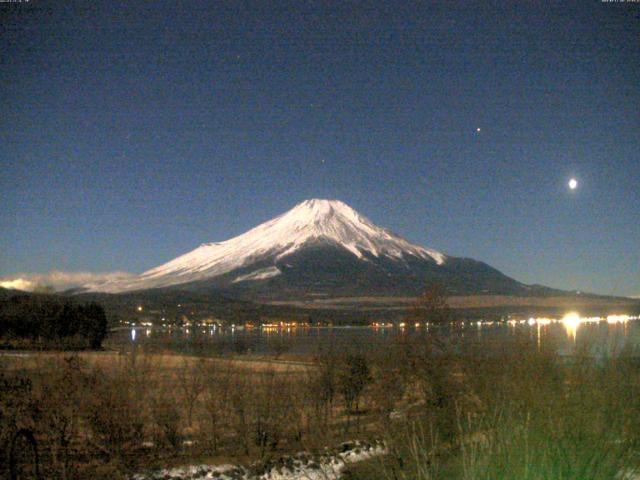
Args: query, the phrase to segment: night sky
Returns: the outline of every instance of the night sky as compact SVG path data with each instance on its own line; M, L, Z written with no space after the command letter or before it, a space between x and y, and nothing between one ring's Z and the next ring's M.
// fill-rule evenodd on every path
M32 0L24 3L0 3L0 276L6 280L26 273L144 271L207 242L228 239L285 211L306 198L341 199L376 223L422 245L483 261L524 282L617 295L640 295L640 3L562 2L217 2L57 1ZM574 176L580 184L572 192L566 184Z

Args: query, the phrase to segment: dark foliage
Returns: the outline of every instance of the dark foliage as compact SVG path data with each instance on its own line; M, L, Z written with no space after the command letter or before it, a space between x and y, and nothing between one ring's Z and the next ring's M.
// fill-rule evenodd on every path
M68 301L64 302L54 297L22 295L0 300L0 338L5 342L32 343L36 345L51 346L55 345L99 349L108 331L107 319L103 307L96 303L76 304Z
M346 357L341 368L338 373L338 388L344 399L348 411L359 410L359 400L364 389L372 380L368 364L366 359L363 355L357 354L349 354Z

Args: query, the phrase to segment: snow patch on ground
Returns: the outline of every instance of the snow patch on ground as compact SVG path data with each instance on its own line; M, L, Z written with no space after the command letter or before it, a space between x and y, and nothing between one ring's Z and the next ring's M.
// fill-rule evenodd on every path
M285 457L259 464L255 464L248 467L229 465L206 465L188 466L170 469L166 469L150 473L134 475L131 480L204 480L208 479L231 480L338 480L347 466L368 459L385 454L387 450L382 444L372 444L357 441L342 444L340 451L331 453L327 451L319 455L313 455L303 452L293 456Z
M232 283L236 283L244 281L252 281L265 279L274 277L282 273L276 266L272 266L264 269L257 270L248 274L239 276L235 279L234 279Z

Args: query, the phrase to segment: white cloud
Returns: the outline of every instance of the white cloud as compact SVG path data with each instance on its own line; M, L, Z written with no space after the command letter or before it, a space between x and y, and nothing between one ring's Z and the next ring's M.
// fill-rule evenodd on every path
M33 290L34 286L33 282L23 278L16 278L16 279L0 281L0 287L11 289L29 291Z
M51 289L56 291L60 291L92 283L100 283L104 281L126 279L131 277L135 274L120 271L110 272L69 272L54 270L47 273L22 273L0 278L0 287L28 291Z

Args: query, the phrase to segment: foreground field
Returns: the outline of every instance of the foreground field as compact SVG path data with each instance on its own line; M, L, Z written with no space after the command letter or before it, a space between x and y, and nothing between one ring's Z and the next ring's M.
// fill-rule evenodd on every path
M526 337L497 342L484 339L464 347L454 338L431 335L400 338L383 351L366 351L356 344L351 351L325 351L302 362L286 362L265 358L205 358L150 354L132 350L129 354L103 353L19 353L0 356L2 383L0 437L3 446L9 445L21 428L33 432L39 451L39 467L45 478L79 479L84 478L154 478L151 472L184 465L245 465L246 478L299 478L267 476L268 468L281 473L299 451L314 465L344 441L355 439L382 446L375 455L355 456L366 461L340 466L340 476L355 479L609 479L632 474L639 463L640 431L640 364L631 352L619 352L615 357L594 359L578 352L572 357L557 358L553 348L543 349ZM21 448L13 460L16 467L28 471L34 461L29 448ZM182 478L194 478L194 469L172 470ZM4 455L2 469L8 470L9 457Z
M82 351L71 354L62 352L43 351L0 352L0 361L6 371L41 371L66 359L73 358L84 363L86 367L106 369L116 369L124 363L133 363L140 362L144 365L152 365L155 371L172 372L176 375L185 369L205 367L220 370L231 370L248 374L269 372L292 375L305 373L315 365L311 362L291 361L262 357L240 356L236 358L223 358L209 357L203 358L169 352L161 354L153 353L144 353L137 356L113 351Z

